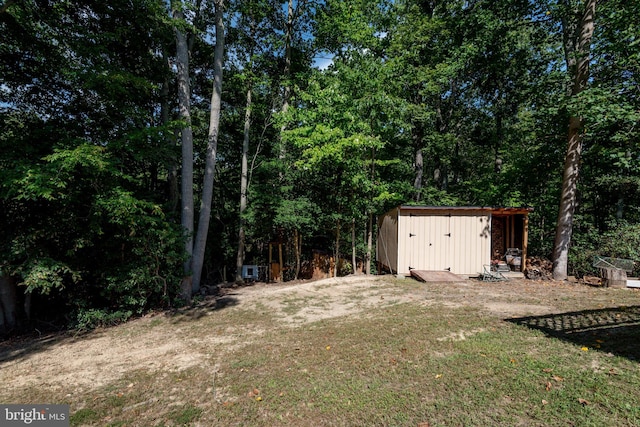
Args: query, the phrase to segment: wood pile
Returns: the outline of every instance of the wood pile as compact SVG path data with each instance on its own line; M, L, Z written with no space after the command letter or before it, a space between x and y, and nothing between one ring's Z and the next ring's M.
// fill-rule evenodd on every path
M497 217L492 219L491 234L492 249L493 249L492 257L495 259L500 259L505 253L506 249L504 243L505 240L504 235L504 228L505 224L504 218L499 218Z
M313 260L302 261L301 269L299 277L303 279L308 279L317 280L330 277L333 277L333 272L335 265L335 261L333 256L323 251L317 250L313 250Z
M550 260L543 258L533 256L535 257L527 257L527 266L525 269L524 274L527 279L534 280L552 280L553 264Z

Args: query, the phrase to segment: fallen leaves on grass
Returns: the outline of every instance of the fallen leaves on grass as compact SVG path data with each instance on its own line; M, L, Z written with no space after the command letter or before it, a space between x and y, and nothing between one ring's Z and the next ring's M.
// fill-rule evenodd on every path
M585 399L581 398L578 398L578 402L583 406L585 406L590 404L590 402Z

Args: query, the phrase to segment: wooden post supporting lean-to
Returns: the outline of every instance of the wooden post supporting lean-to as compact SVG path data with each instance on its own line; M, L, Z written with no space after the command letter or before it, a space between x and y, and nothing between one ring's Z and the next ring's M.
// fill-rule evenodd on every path
M279 257L279 272L278 279L281 283L283 280L283 258L282 243L278 243Z
M510 216L510 246L508 247L514 248L515 246L515 218L514 216Z
M523 229L522 254L521 267L521 271L524 272L526 268L527 253L528 241L528 230L529 222L528 215L524 215L523 220Z
M282 242L270 242L269 245L269 251L268 274L268 281L272 281L279 282L283 281L283 257ZM274 262L273 257L273 248L274 244L278 246L278 262Z
M268 266L267 278L267 282L269 282L271 281L272 269L271 265L272 263L272 245L273 244L269 243Z

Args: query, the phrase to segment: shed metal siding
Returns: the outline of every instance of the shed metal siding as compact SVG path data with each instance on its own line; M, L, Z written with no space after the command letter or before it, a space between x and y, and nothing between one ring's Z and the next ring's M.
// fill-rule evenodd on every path
M482 265L489 263L491 242L490 237L490 214L485 210L444 210L417 210L401 209L398 216L398 255L397 266L399 274L409 274L410 269L429 270L448 270L456 274L475 275L482 271Z
M377 260L391 270L392 273L398 273L398 215L399 209L397 208L386 213L379 221L379 225L376 248Z

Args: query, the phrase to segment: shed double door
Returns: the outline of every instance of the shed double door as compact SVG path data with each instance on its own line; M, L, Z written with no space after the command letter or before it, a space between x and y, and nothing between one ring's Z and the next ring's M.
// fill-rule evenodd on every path
M471 214L463 215L443 215L417 215L409 216L405 229L404 246L405 253L400 258L405 260L408 265L409 269L447 271L457 274L474 275L482 271L482 266L490 261L490 217L486 215Z
M432 216L413 216L409 217L408 257L410 269L427 270L438 270L455 271L452 264L455 259L454 249L456 245L452 244L452 240L451 227L452 217L447 215L436 215Z

